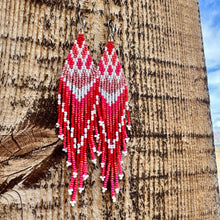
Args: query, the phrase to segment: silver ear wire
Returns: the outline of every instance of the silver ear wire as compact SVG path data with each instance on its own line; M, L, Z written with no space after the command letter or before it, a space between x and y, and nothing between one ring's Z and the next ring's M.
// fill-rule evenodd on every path
M108 24L109 34L109 40L113 41L113 39L116 27L115 29L115 27L112 20L110 20L112 19L108 20Z
M81 11L79 11L78 14L78 18L80 26L79 31L79 33L83 33L83 28L84 28L86 24L85 17L84 13L83 12L81 17Z

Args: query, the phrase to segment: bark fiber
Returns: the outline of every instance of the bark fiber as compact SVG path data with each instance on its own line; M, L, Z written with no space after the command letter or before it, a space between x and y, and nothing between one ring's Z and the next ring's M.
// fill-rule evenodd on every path
M206 219L215 220L219 219L219 193L216 161L210 112L210 107L198 4L198 0L127 0L117 1L85 0L81 1L63 0L0 0L0 219L60 219ZM96 64L98 63L108 38L107 20L110 14L114 15L117 29L114 39L118 55L129 83L131 118L132 125L131 140L128 146L129 153L124 162L125 178L120 183L120 192L117 198L117 202L113 204L109 192L101 194L100 167L89 164L89 177L84 193L79 195L76 207L72 208L69 203L68 188L71 172L65 165L66 156L61 150L61 141L58 140L55 127L57 116L57 92L59 79L63 64L77 33L77 15L79 2L82 9L87 9L85 13L87 25L84 30L87 43Z

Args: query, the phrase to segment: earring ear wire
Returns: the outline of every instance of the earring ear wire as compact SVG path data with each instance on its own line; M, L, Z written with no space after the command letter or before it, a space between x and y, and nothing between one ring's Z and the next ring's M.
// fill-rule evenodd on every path
M114 34L116 29L113 23L114 18L113 16L112 18L108 20L108 24L109 34L108 40L113 41ZM111 19L113 18L113 20Z
M80 23L79 33L82 33L83 35L83 30L86 24L85 17L84 12L83 14L84 10L79 10L78 15L79 25Z

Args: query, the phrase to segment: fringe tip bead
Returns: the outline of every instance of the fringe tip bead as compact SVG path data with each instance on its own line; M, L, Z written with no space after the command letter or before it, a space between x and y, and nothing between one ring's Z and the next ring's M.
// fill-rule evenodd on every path
M123 156L127 156L127 151L122 151L122 153L125 155Z
M62 151L66 153L67 153L67 149L65 148L63 148Z
M97 163L97 160L95 159L91 161L95 164Z
M89 175L83 175L83 180L86 181L84 180L88 179Z
M106 176L100 176L101 180L104 181L105 177Z
M116 188L115 190L118 195L119 192L119 188Z
M99 125L101 126L104 126L104 121L99 121Z
M72 195L73 191L73 189L68 189L68 194L71 195Z
M122 180L124 175L123 174L119 174L119 179Z
M114 195L112 198L113 202L116 202L116 197Z
M131 125L127 125L128 130L131 130Z
M84 187L80 188L82 187L77 188L79 189L79 193L83 193L82 192L84 189Z
M73 177L76 178L78 174L77 172L73 172Z
M104 193L107 189L107 188L102 187L102 192Z
M93 152L96 152L96 147L93 147Z
M62 133L62 135L58 135L58 139L59 137L62 141L64 136Z
M56 128L59 128L60 124L59 126L59 123L56 123Z
M70 201L71 206L72 206L73 208L76 203L76 201Z
M97 151L98 158L101 154L103 153L101 151Z
M125 138L126 143L128 143L130 139L131 138Z
M66 166L68 167L72 165L72 163L68 161L66 161Z
M96 142L98 143L99 139L99 134L93 136L96 138Z
M121 161L121 164L125 163L123 162L125 161Z

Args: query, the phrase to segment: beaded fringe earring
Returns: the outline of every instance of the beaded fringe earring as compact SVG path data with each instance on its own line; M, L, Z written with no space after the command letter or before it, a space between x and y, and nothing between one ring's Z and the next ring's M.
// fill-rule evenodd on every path
M110 30L109 40L106 46L98 66L98 69L100 77L99 87L100 99L100 105L101 111L98 113L99 117L100 138L97 151L98 157L101 153L101 162L102 174L100 177L104 183L102 190L104 193L107 189L107 184L110 180L112 198L114 203L116 201L115 192L119 194L119 179L123 179L123 173L121 165L122 164L121 149L122 147L122 153L126 156L127 154L126 143L129 139L126 130L126 123L129 131L131 127L130 120L130 116L128 104L128 89L125 77L124 75L113 44L113 38L115 29L112 22L108 22ZM127 114L127 120L125 119Z
M57 126L59 129L59 138L63 140L63 151L67 152L67 159L66 166L72 166L72 174L69 189L68 191L71 196L72 193L72 201L70 202L73 207L76 202L77 187L80 193L84 190L83 181L88 178L87 169L87 146L88 146L91 154L92 162L96 163L94 152L96 152L96 147L94 141L94 135L98 141L99 136L98 131L97 117L96 115L98 92L99 79L98 72L94 64L84 39L83 28L85 25L85 19L83 15L83 24L81 21L80 12L79 15L80 22L82 26L69 54L68 54L60 79L58 94L58 119Z

